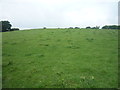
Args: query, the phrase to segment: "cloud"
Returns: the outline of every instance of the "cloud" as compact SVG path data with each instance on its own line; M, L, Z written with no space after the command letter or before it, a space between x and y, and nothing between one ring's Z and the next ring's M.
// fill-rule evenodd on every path
M13 25L13 27L28 28L37 28L46 26L47 27L62 27L77 26L84 27L89 25L93 26L97 25L102 26L106 24L117 24L118 12L117 10L118 0L78 0L1 0L2 11L1 9L2 15L0 18L2 20L9 20Z

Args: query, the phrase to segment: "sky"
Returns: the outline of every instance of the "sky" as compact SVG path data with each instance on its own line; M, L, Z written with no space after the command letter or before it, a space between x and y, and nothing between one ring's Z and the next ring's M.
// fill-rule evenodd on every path
M12 25L12 27L17 27L21 29L26 29L41 28L45 27L49 28L53 28L57 27L61 28L73 27L77 27L84 28L88 26L94 27L95 26L100 26L118 24L118 1L120 0L0 0L0 21L3 20L9 20Z

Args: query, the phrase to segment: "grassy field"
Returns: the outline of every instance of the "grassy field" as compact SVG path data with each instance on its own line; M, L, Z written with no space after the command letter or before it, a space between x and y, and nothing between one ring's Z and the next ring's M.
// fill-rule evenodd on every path
M45 29L43 30L26 30L22 31L4 32L3 35L3 53L2 51L3 60L2 64L3 70L3 88L117 88L118 86L118 34L117 30L100 30L78 29Z

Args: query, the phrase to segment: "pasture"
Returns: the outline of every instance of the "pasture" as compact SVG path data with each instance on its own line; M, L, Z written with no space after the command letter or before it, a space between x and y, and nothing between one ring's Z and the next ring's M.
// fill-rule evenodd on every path
M2 80L3 88L117 88L118 86L118 34L117 30L100 30L90 29L92 30L86 29L37 29L35 30L25 30L21 31L5 32L2 33L3 37L2 48L2 54L3 58L2 62L3 74Z

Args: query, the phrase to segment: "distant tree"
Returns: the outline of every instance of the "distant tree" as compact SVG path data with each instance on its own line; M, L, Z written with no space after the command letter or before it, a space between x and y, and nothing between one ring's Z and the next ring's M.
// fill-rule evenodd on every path
M92 29L95 29L95 27L92 27Z
M100 27L101 26L96 26L95 29L99 29Z
M2 32L10 31L10 30L12 26L9 21L1 21L2 25Z
M99 29L101 27L97 26L96 27L92 27L92 29Z
M118 29L120 30L120 25L118 25Z
M43 27L43 29L46 29L46 27Z
M18 28L14 28L10 29L10 31L15 31L20 29Z
M102 29L106 29L110 28L106 25L102 27Z
M87 27L86 28L86 29L90 29L92 27L89 26Z
M101 28L103 29L120 29L120 24L119 26L115 25L106 25Z
M73 29L73 27L69 27L68 29Z
M79 27L75 27L75 29L81 29Z

